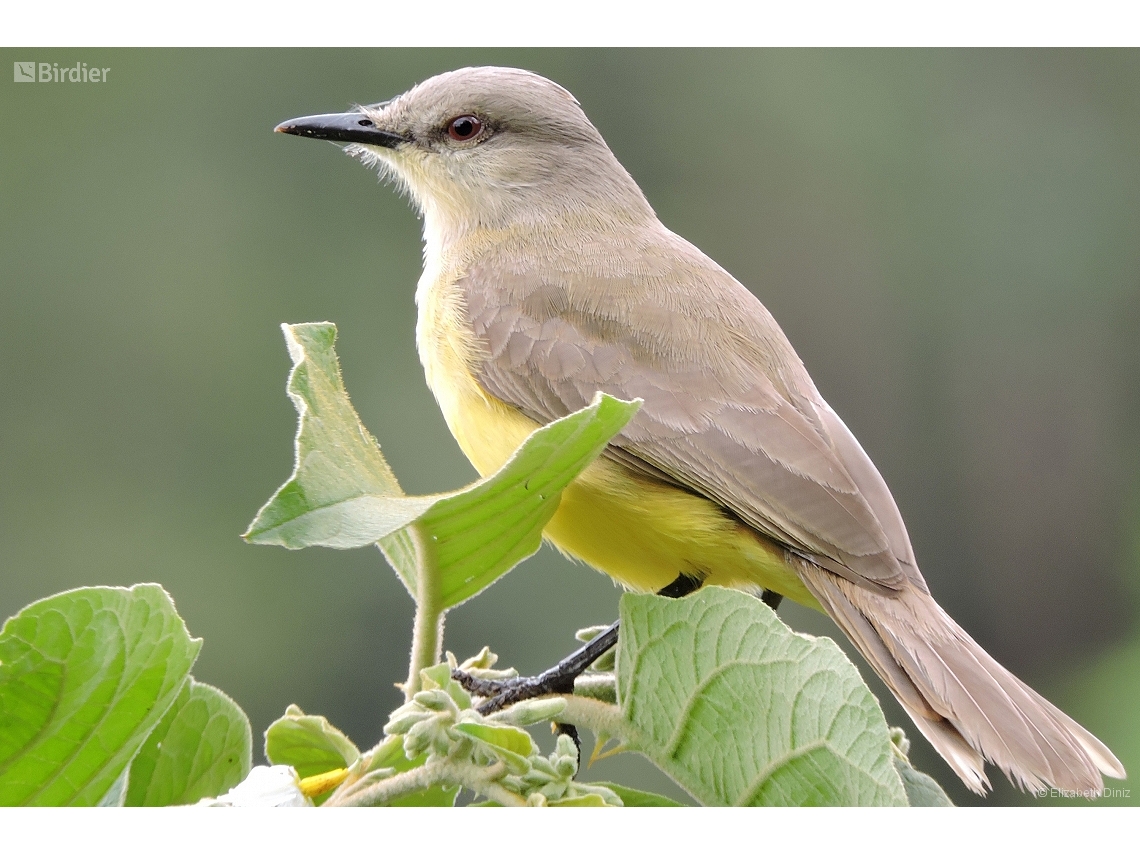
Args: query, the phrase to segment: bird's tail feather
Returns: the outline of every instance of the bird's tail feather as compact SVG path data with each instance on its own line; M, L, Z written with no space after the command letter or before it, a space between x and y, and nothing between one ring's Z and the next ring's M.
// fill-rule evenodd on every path
M1102 775L1125 778L1125 770L1115 756L1099 740L999 664L940 608L930 595L911 587L893 596L882 596L803 560L800 575L832 618L837 622L898 699L923 734L971 790L982 794L991 786L984 772L984 761L995 763L1013 782L1036 793L1051 787L1093 795L1103 791Z

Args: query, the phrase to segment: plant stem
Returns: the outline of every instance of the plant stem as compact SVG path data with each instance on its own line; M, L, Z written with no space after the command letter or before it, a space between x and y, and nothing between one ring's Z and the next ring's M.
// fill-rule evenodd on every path
M420 688L420 671L437 663L441 659L442 650L444 611L438 605L437 587L438 575L432 547L427 535L418 523L414 523L407 528L415 547L417 564L416 583L416 610L413 628L413 637L408 678L404 685L405 698L409 701Z
M404 795L428 789L436 783L437 771L434 767L422 766L414 769L398 774L375 783L360 785L363 781L343 789L326 801L325 806L338 807L372 806L385 803Z
M484 768L478 768L464 762L454 763L444 761L419 767L383 780L355 791L351 789L342 794L338 793L325 804L329 806L354 807L384 805L403 796L422 791L436 785L465 787L504 806L525 806L525 799L492 780L503 773L502 764Z
M563 723L586 728L596 733L603 733L629 741L625 722L617 705L578 695L560 695L566 702L566 707L556 716L556 720Z

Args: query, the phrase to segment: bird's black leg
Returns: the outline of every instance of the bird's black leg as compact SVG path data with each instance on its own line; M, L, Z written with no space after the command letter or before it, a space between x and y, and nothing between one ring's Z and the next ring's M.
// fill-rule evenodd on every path
M493 681L479 679L458 670L452 671L452 677L471 693L488 698L476 708L481 714L488 714L524 700L549 694L573 693L574 682L596 659L616 645L618 638L619 622L615 622L606 630L549 669L533 677L520 677L509 680ZM681 575L657 594L672 598L682 597L698 589L703 581L699 578Z
M771 590L765 589L760 597L761 601L770 607L773 611L777 611L783 599L783 595Z
M671 598L682 598L699 589L703 583L703 579L698 577L681 574L673 582L656 592L659 596Z

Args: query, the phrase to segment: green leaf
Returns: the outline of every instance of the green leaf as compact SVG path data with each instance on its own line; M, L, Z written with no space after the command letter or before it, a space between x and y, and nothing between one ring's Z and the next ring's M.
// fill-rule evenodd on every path
M428 565L438 568L437 588L440 608L453 608L481 591L539 548L543 529L557 509L563 489L585 469L637 412L641 402L625 402L599 393L591 405L535 431L496 474L454 494L442 497L424 514L419 523L431 553Z
M202 644L190 637L169 596L159 585L147 584L129 588L82 588L38 601L8 620L0 633L0 805L95 805L105 796L178 695Z
M417 588L418 561L415 545L407 528L405 527L380 539L377 545L381 550L383 555L411 596L415 600Z
M251 768L252 737L249 721L238 705L220 690L189 678L174 703L151 733L132 763L125 804L129 806L162 806L190 804L225 793L244 779Z
M348 737L329 723L325 717L305 714L295 705L291 705L286 711L285 715L271 724L265 733L265 755L273 765L292 765L303 778L350 766L360 757L360 752Z
M600 795L592 793L577 795L555 800L548 803L550 807L606 807L606 803Z
M684 807L681 803L660 794L639 790L610 782L591 782L595 786L599 786L608 788L620 797L625 807Z
M462 722L455 725L455 729L488 746L497 753L505 753L525 760L535 749L534 743L526 731L509 725L492 725L473 722Z
M813 639L790 631L768 607L744 593L711 587L677 601L651 595L626 594L621 601L621 641L617 673L627 746L646 755L703 805L907 805L906 795L892 763L893 749L880 707L850 662L830 639Z
M947 795L933 778L911 766L908 762L896 756L894 760L895 767L902 781L908 802L913 807L954 807L953 803Z
M424 566L435 567L433 609L447 609L469 599L539 548L543 528L556 511L563 489L602 452L609 440L628 423L640 406L599 394L590 406L535 431L497 473L462 490L434 496L410 497L403 493L374 440L361 423L347 396L333 347L336 328L330 324L283 325L294 367L287 388L299 415L295 466L292 476L264 506L243 536L250 542L297 548L315 545L348 549L378 542L408 590L416 597L416 545L406 528L415 521L430 555L419 556Z
M350 548L368 545L414 521L435 500L406 498L376 442L360 421L345 391L334 347L336 328L332 323L282 325L293 366L286 389L300 417L295 442L295 466L292 475L260 511L243 536L252 543L275 544L295 549L313 545Z
M465 734L488 748L493 754L504 762L509 770L515 774L525 774L530 768L529 757L536 749L530 736L523 730L507 725L488 725L471 722L463 722L455 725L455 729Z
M102 807L121 807L125 805L127 794L127 789L130 770L130 766L127 766L99 801L97 806Z
M425 763L428 755L424 753L410 759L405 755L402 736L390 736L377 746L368 769L393 768L398 773L417 768ZM438 785L392 800L388 805L395 807L453 807L461 787L448 787Z
M909 804L914 807L954 807L953 803L933 778L917 770L909 762L910 742L902 728L894 727L889 730L894 749L893 762L903 784Z

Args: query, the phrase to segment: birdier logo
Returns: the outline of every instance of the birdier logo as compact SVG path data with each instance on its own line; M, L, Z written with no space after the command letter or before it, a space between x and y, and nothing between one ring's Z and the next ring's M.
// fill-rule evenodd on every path
M57 63L35 62L25 62L15 61L14 66L14 82L67 83L106 83L111 69L91 66L84 62L77 62L72 66L61 66Z

